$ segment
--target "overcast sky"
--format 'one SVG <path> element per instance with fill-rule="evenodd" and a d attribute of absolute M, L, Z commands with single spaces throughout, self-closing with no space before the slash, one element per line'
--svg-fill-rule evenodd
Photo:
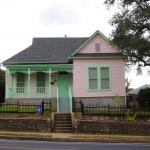
<path fill-rule="evenodd" d="M 113 28 L 108 22 L 112 16 L 112 14 L 118 9 L 107 10 L 106 6 L 103 5 L 104 0 L 0 0 L 0 62 L 1 62 L 12 56 L 30 45 L 33 37 L 63 37 L 65 34 L 69 37 L 80 36 L 82 37 L 89 36 L 97 30 L 99 30 L 104 33 L 108 38 Z M 147 75 L 147 69 L 144 71 L 142 76 L 137 76 L 134 68 L 128 75 L 128 77 L 131 82 L 131 87 L 135 88 L 144 84 L 150 84 L 150 76 Z"/>

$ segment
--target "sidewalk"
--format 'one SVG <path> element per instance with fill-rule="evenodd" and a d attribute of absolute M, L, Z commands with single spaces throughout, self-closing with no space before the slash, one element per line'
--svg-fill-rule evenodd
<path fill-rule="evenodd" d="M 87 134 L 83 134 L 65 133 L 49 133 L 27 132 L 0 132 L 0 139 L 15 139 L 24 140 L 28 140 L 53 141 L 57 141 L 74 142 L 103 142 L 120 143 L 120 142 L 127 143 L 150 143 L 150 136 L 140 136 L 122 135 L 101 135 Z"/>

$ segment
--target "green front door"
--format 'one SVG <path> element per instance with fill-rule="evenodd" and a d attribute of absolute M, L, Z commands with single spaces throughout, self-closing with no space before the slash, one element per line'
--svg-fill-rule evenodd
<path fill-rule="evenodd" d="M 70 106 L 69 91 L 69 78 L 68 74 L 59 73 L 58 76 L 58 102 L 59 112 L 64 112 L 62 113 L 70 112 Z"/>

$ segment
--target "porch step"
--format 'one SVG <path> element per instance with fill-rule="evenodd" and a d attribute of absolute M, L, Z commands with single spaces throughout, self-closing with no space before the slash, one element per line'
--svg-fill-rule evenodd
<path fill-rule="evenodd" d="M 67 133 L 71 133 L 72 131 L 72 118 L 70 113 L 68 114 L 64 113 L 66 114 L 60 113 L 58 113 L 54 115 L 54 120 L 55 132 Z"/>

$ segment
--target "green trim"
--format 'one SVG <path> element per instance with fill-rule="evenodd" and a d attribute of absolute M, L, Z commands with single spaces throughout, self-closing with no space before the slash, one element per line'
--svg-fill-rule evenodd
<path fill-rule="evenodd" d="M 51 68 L 49 68 L 48 81 L 48 94 L 50 98 L 51 96 Z"/>
<path fill-rule="evenodd" d="M 107 43 L 111 45 L 116 49 L 119 50 L 117 49 L 119 48 L 112 44 L 112 43 L 103 33 L 98 30 L 86 41 L 78 48 L 73 52 L 71 56 L 75 55 L 77 53 L 86 45 L 97 35 L 98 35 L 104 39 Z"/>
<path fill-rule="evenodd" d="M 70 68 L 73 67 L 73 64 L 21 64 L 23 65 L 19 64 L 13 64 L 11 65 L 7 65 L 5 66 L 10 68 L 13 67 L 19 67 L 17 66 L 26 67 L 44 67 L 48 68 L 51 67 L 49 68 L 58 67 L 66 67 Z"/>
<path fill-rule="evenodd" d="M 21 94 L 24 94 L 25 97 L 26 93 L 28 98 L 28 87 L 27 89 L 28 83 L 28 74 L 26 75 L 25 73 L 25 80 L 24 93 Z"/>
<path fill-rule="evenodd" d="M 6 68 L 6 78 L 5 87 L 6 85 L 5 89 L 6 93 L 5 91 L 5 97 L 8 98 L 9 98 L 9 70 L 10 69 Z"/>
<path fill-rule="evenodd" d="M 87 90 L 90 91 L 111 91 L 112 89 L 112 69 L 110 65 L 100 65 L 94 64 L 96 65 L 88 65 L 87 68 Z M 101 86 L 101 73 L 100 72 L 101 68 L 103 68 L 104 67 L 108 67 L 109 69 L 109 89 L 102 89 Z M 90 89 L 89 86 L 89 68 L 97 68 L 97 89 Z"/>
<path fill-rule="evenodd" d="M 70 104 L 70 111 L 72 114 L 72 96 L 71 87 L 69 85 L 69 92 Z"/>
<path fill-rule="evenodd" d="M 109 85 L 111 90 L 112 88 L 112 67 L 109 67 L 109 76 L 110 84 Z"/>
<path fill-rule="evenodd" d="M 101 89 L 101 80 L 100 67 L 97 67 L 97 72 L 98 70 L 97 75 L 97 83 L 98 81 L 97 85 L 98 83 L 98 89 Z"/>
<path fill-rule="evenodd" d="M 28 68 L 28 98 L 30 98 L 30 68 Z"/>
<path fill-rule="evenodd" d="M 57 87 L 57 112 L 59 112 L 59 96 L 58 91 L 59 93 L 58 89 L 58 85 Z"/>
<path fill-rule="evenodd" d="M 49 73 L 49 68 L 51 68 L 51 71 L 63 71 L 72 70 L 73 68 L 73 64 L 53 64 L 49 65 L 45 64 L 46 65 L 40 64 L 38 65 L 11 65 L 5 66 L 10 69 L 10 73 L 12 74 L 13 73 L 20 72 L 28 74 L 28 68 L 30 68 L 30 73 L 42 72 Z"/>

